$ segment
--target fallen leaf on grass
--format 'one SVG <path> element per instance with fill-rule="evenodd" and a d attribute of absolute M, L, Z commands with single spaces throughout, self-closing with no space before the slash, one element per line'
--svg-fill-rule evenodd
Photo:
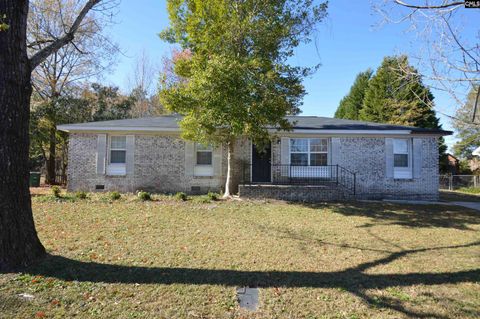
<path fill-rule="evenodd" d="M 60 301 L 56 299 L 54 299 L 51 301 L 51 305 L 53 306 L 57 306 L 60 305 Z"/>

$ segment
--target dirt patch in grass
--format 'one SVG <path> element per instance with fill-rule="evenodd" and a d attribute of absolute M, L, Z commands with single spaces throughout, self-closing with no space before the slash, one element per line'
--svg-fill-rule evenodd
<path fill-rule="evenodd" d="M 369 317 L 386 318 L 412 317 L 475 318 L 480 316 L 480 215 L 468 209 L 442 206 L 414 206 L 383 203 L 355 203 L 312 205 L 251 201 L 226 201 L 206 202 L 194 199 L 182 203 L 167 196 L 154 196 L 154 201 L 142 202 L 124 195 L 120 201 L 109 201 L 95 195 L 75 202 L 50 200 L 38 196 L 33 199 L 34 214 L 39 234 L 50 255 L 44 262 L 21 273 L 0 274 L 0 317 L 13 318 L 51 317 L 116 318 L 361 318 Z M 260 287 L 260 307 L 255 313 L 238 308 L 234 289 L 240 286 Z M 20 297 L 22 293 L 34 295 L 30 301 Z"/>
<path fill-rule="evenodd" d="M 40 187 L 30 187 L 30 193 L 32 197 L 52 194 L 51 187 L 49 186 L 42 186 Z"/>

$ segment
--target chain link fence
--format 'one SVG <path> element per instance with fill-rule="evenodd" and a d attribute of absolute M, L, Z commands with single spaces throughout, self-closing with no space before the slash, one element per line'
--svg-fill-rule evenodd
<path fill-rule="evenodd" d="M 480 176 L 476 175 L 440 175 L 440 189 L 451 190 L 456 190 L 462 188 L 480 188 Z"/>

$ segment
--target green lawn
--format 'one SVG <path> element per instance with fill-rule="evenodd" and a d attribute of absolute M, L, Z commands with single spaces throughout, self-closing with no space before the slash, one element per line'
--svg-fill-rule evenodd
<path fill-rule="evenodd" d="M 480 187 L 463 187 L 457 190 L 460 192 L 462 192 L 464 193 L 480 195 Z"/>
<path fill-rule="evenodd" d="M 460 188 L 462 189 L 454 190 L 455 191 L 441 190 L 440 193 L 440 199 L 443 201 L 462 201 L 479 202 L 480 200 L 480 188 Z"/>
<path fill-rule="evenodd" d="M 39 195 L 33 198 L 35 221 L 42 241 L 51 255 L 44 262 L 21 273 L 0 274 L 0 318 L 7 318 L 173 318 L 394 318 L 405 317 L 480 318 L 480 214 L 465 208 L 442 206 L 412 206 L 388 204 L 360 203 L 309 205 L 254 201 L 207 202 L 202 198 L 182 202 L 163 196 L 151 202 L 141 202 L 130 196 L 111 203 L 98 194 L 87 200 L 56 201 L 49 196 Z M 260 305 L 257 312 L 249 312 L 238 308 L 234 288 L 247 285 L 260 287 Z M 24 292 L 35 297 L 29 301 L 18 296 Z"/>

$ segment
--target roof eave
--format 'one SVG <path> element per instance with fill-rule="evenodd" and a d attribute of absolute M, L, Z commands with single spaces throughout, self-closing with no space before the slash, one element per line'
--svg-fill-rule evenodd
<path fill-rule="evenodd" d="M 430 135 L 443 136 L 448 136 L 453 134 L 453 132 L 451 131 L 437 130 L 435 131 L 412 131 L 412 134 Z"/>
<path fill-rule="evenodd" d="M 314 128 L 308 129 L 306 128 L 296 129 L 295 128 L 289 131 L 280 131 L 276 129 L 269 129 L 268 131 L 272 133 L 279 133 L 316 134 L 331 134 L 354 135 L 423 135 L 446 136 L 454 133 L 450 131 L 433 131 L 401 130 L 361 129 L 351 130 L 353 129 L 318 129 Z M 75 125 L 59 125 L 56 129 L 66 132 L 90 132 L 94 131 L 99 132 L 107 132 L 111 131 L 118 132 L 156 132 L 160 133 L 164 132 L 168 133 L 175 132 L 181 132 L 180 128 L 165 128 L 138 126 L 112 126 L 107 127 L 103 126 Z"/>
<path fill-rule="evenodd" d="M 77 132 L 100 131 L 104 132 L 113 131 L 128 131 L 149 132 L 180 132 L 180 128 L 168 128 L 146 127 L 125 127 L 117 126 L 117 127 L 83 126 L 60 125 L 56 127 L 58 130 L 66 132 Z"/>
<path fill-rule="evenodd" d="M 307 129 L 304 128 L 300 129 L 294 129 L 290 131 L 281 131 L 273 129 L 268 130 L 271 132 L 283 132 L 287 133 L 310 134 L 335 134 L 356 135 L 407 135 L 412 132 L 409 130 L 374 130 L 376 129 L 363 130 L 359 129 L 355 130 L 349 129 Z"/>

